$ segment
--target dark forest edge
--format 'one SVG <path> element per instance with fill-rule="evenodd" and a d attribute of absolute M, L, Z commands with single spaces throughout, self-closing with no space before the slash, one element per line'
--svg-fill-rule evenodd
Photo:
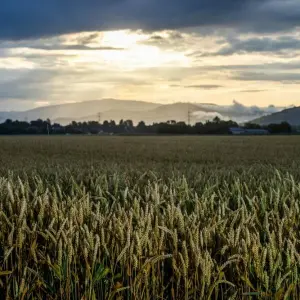
<path fill-rule="evenodd" d="M 226 121 L 217 117 L 212 120 L 204 123 L 199 122 L 193 125 L 189 125 L 184 122 L 177 122 L 173 120 L 159 123 L 154 123 L 151 125 L 147 125 L 142 121 L 135 126 L 131 120 L 122 120 L 118 123 L 112 120 L 101 123 L 96 121 L 80 122 L 75 121 L 65 126 L 55 123 L 51 123 L 50 119 L 44 120 L 40 119 L 28 122 L 24 121 L 14 121 L 9 119 L 0 124 L 0 135 L 53 134 L 96 134 L 135 135 L 155 135 L 164 134 L 179 135 L 183 134 L 187 135 L 206 134 L 253 134 L 293 134 L 300 133 L 288 123 L 283 121 L 281 124 L 270 124 L 266 126 L 261 126 L 257 124 L 249 123 L 240 126 L 235 122 L 230 120 Z"/>

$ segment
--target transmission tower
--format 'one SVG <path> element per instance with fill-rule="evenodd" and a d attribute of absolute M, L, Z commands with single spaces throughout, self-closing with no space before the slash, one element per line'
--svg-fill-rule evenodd
<path fill-rule="evenodd" d="M 100 125 L 101 121 L 101 113 L 100 112 L 97 114 L 98 118 L 98 122 Z"/>

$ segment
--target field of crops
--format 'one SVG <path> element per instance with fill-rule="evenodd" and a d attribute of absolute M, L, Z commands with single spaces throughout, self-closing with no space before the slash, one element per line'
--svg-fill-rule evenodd
<path fill-rule="evenodd" d="M 300 299 L 300 137 L 81 137 L 66 136 L 62 137 L 0 137 L 0 298 L 7 299 L 224 299 Z"/>

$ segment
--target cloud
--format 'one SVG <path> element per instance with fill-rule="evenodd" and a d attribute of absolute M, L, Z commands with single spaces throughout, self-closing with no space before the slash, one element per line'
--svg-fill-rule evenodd
<path fill-rule="evenodd" d="M 219 85 L 210 84 L 194 85 L 186 85 L 174 84 L 170 84 L 169 87 L 177 88 L 182 87 L 190 89 L 194 89 L 211 90 L 218 89 L 223 87 L 225 86 Z"/>
<path fill-rule="evenodd" d="M 141 44 L 148 45 L 157 46 L 161 48 L 169 48 L 173 49 L 175 48 L 181 50 L 179 49 L 184 49 L 189 41 L 190 35 L 184 34 L 178 31 L 172 30 L 164 30 L 166 31 L 159 32 L 155 32 L 149 36 L 149 38 L 140 42 Z"/>
<path fill-rule="evenodd" d="M 252 64 L 243 64 L 221 65 L 211 65 L 200 67 L 203 70 L 209 71 L 226 70 L 231 71 L 248 70 L 254 71 L 259 70 L 276 71 L 298 70 L 300 70 L 300 61 L 298 60 L 293 60 L 295 61 L 281 62 L 266 63 Z"/>
<path fill-rule="evenodd" d="M 206 84 L 205 84 L 201 85 L 188 85 L 183 87 L 187 88 L 200 89 L 209 90 L 221 88 L 224 86 L 220 85 Z"/>
<path fill-rule="evenodd" d="M 192 117 L 194 122 L 203 122 L 211 120 L 215 118 L 216 117 L 218 117 L 223 120 L 228 120 L 229 118 L 217 112 L 211 112 L 197 111 L 192 113 Z"/>
<path fill-rule="evenodd" d="M 152 42 L 155 43 L 163 41 L 171 41 L 169 40 L 177 41 L 181 41 L 184 37 L 184 36 L 181 32 L 169 30 L 169 31 L 161 33 L 158 32 L 151 35 L 144 43 L 149 43 L 151 44 Z"/>
<path fill-rule="evenodd" d="M 99 36 L 99 33 L 97 32 L 93 32 L 95 33 L 84 34 L 86 35 L 81 35 L 76 38 L 77 43 L 81 45 L 85 45 L 95 41 L 95 38 L 96 40 Z"/>
<path fill-rule="evenodd" d="M 269 105 L 268 107 L 246 106 L 234 100 L 232 105 L 227 105 L 203 104 L 199 104 L 200 110 L 193 113 L 194 118 L 198 121 L 202 122 L 207 120 L 211 120 L 217 116 L 223 120 L 227 120 L 231 119 L 237 122 L 244 122 L 252 120 L 259 117 L 281 111 L 285 107 L 277 107 L 273 105 Z"/>
<path fill-rule="evenodd" d="M 102 46 L 98 47 L 92 46 L 88 46 L 92 41 L 92 37 L 97 36 L 93 34 L 93 35 L 84 36 L 82 37 L 78 36 L 75 40 L 73 44 L 66 44 L 64 39 L 61 37 L 56 37 L 48 39 L 33 40 L 11 41 L 5 41 L 0 44 L 0 50 L 11 49 L 26 48 L 36 50 L 54 51 L 65 50 L 80 50 L 87 51 L 92 50 L 90 51 L 101 50 L 107 51 L 114 50 L 125 50 L 124 48 L 107 46 Z"/>
<path fill-rule="evenodd" d="M 266 53 L 279 54 L 283 53 L 287 50 L 300 50 L 300 39 L 296 38 L 292 36 L 283 36 L 275 38 L 265 37 L 260 37 L 245 39 L 238 38 L 228 39 L 227 41 L 227 45 L 222 47 L 217 51 L 213 52 L 199 53 L 198 56 L 227 56 L 235 54 L 256 53 Z"/>
<path fill-rule="evenodd" d="M 270 82 L 286 84 L 298 84 L 300 81 L 300 62 L 298 58 L 297 60 L 268 63 L 240 64 L 233 64 L 231 65 L 227 64 L 205 65 L 200 65 L 189 68 L 173 69 L 173 74 L 177 73 L 182 74 L 185 78 L 202 76 L 202 74 L 206 74 L 207 78 L 202 78 L 206 80 L 209 78 L 217 78 L 225 80 L 234 80 L 242 82 L 245 81 Z M 258 88 L 254 90 L 260 91 L 265 89 Z M 251 92 L 249 90 L 245 89 L 247 92 Z M 171 70 L 168 71 L 171 75 Z"/>
<path fill-rule="evenodd" d="M 280 82 L 286 84 L 292 84 L 299 83 L 300 81 L 300 73 L 295 73 L 279 72 L 275 73 L 259 72 L 253 72 L 243 71 L 235 74 L 231 77 L 234 79 L 242 81 L 263 81 L 276 82 Z"/>
<path fill-rule="evenodd" d="M 262 116 L 274 113 L 280 111 L 284 109 L 284 107 L 277 107 L 273 105 L 266 107 L 250 106 L 246 106 L 234 100 L 232 105 L 226 105 L 202 104 L 198 104 L 200 110 L 192 113 L 195 122 L 203 122 L 208 120 L 212 120 L 213 118 L 218 117 L 223 120 L 233 120 L 237 122 L 244 122 L 249 121 Z"/>
<path fill-rule="evenodd" d="M 182 87 L 192 85 L 196 80 L 199 82 L 206 82 L 210 80 L 217 80 L 220 82 L 224 81 L 223 87 L 226 87 L 225 81 L 241 81 L 237 87 L 243 89 L 240 85 L 244 81 L 264 81 L 288 83 L 292 84 L 299 81 L 300 75 L 300 62 L 299 58 L 294 60 L 283 60 L 280 62 L 262 63 L 260 59 L 254 60 L 252 64 L 250 59 L 249 64 L 242 63 L 240 64 L 235 64 L 235 60 L 231 62 L 234 64 L 223 64 L 230 62 L 227 60 L 217 60 L 213 61 L 213 64 L 204 64 L 206 65 L 196 64 L 188 67 L 180 66 L 164 66 L 157 68 L 140 68 L 139 73 L 155 78 L 162 78 L 170 83 L 169 87 Z M 180 84 L 183 80 L 185 84 Z M 238 83 L 234 82 L 230 86 Z M 257 89 L 262 90 L 259 86 Z"/>
<path fill-rule="evenodd" d="M 253 119 L 256 117 L 262 116 L 266 114 L 269 114 L 280 111 L 284 109 L 284 107 L 277 107 L 273 105 L 269 105 L 268 107 L 248 106 L 242 105 L 244 104 L 237 102 L 239 101 L 234 100 L 232 105 L 223 105 L 225 106 L 206 104 L 201 104 L 201 108 L 204 109 L 209 112 L 215 112 L 227 117 L 228 118 L 232 118 Z"/>
<path fill-rule="evenodd" d="M 62 50 L 78 50 L 89 51 L 87 50 L 96 51 L 94 50 L 101 51 L 107 51 L 114 50 L 118 51 L 121 50 L 125 50 L 124 48 L 112 47 L 105 46 L 101 47 L 91 47 L 84 45 L 56 45 L 50 46 L 46 45 L 40 46 L 33 46 L 29 47 L 32 49 L 41 50 L 53 51 Z"/>
<path fill-rule="evenodd" d="M 268 91 L 269 90 L 265 90 L 253 89 L 252 90 L 251 89 L 247 90 L 242 90 L 238 92 L 247 93 L 256 93 Z"/>
<path fill-rule="evenodd" d="M 46 101 L 54 103 L 57 101 L 66 101 L 70 100 L 77 101 L 91 99 L 100 99 L 104 90 L 117 89 L 128 87 L 133 87 L 136 89 L 140 87 L 147 87 L 152 85 L 152 82 L 147 78 L 126 72 L 119 72 L 117 73 L 113 70 L 104 69 L 100 72 L 97 70 L 92 70 L 88 68 L 56 68 L 50 69 L 48 65 L 44 68 L 28 69 L 10 69 L 0 68 L 0 103 L 9 100 L 32 101 L 32 103 L 39 101 Z"/>
<path fill-rule="evenodd" d="M 15 99 L 29 100 L 36 99 L 42 99 L 46 97 L 49 92 L 52 88 L 52 81 L 55 76 L 58 76 L 58 72 L 53 70 L 45 70 L 41 69 L 33 70 L 12 70 L 0 69 L 0 74 L 1 78 L 5 78 L 0 81 L 0 100 Z"/>
<path fill-rule="evenodd" d="M 299 25 L 300 9 L 300 4 L 298 0 L 279 1 L 275 0 L 191 0 L 184 1 L 180 0 L 166 0 L 162 3 L 158 0 L 146 0 L 142 1 L 134 0 L 57 0 L 47 1 L 33 0 L 29 1 L 17 0 L 5 0 L 1 2 L 0 15 L 0 39 L 14 40 L 33 38 L 39 38 L 45 36 L 58 35 L 66 33 L 99 30 L 128 29 L 137 29 L 154 30 L 184 28 L 193 26 L 208 27 L 228 27 L 240 30 L 269 31 L 287 30 Z"/>

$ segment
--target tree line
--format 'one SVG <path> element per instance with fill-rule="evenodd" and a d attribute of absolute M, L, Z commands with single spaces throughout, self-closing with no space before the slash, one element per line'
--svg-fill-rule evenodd
<path fill-rule="evenodd" d="M 212 120 L 204 122 L 198 122 L 193 125 L 189 125 L 184 122 L 176 122 L 174 119 L 166 122 L 154 123 L 152 125 L 148 125 L 141 121 L 136 125 L 134 125 L 132 120 L 121 120 L 117 123 L 113 120 L 100 123 L 96 121 L 80 122 L 74 121 L 67 125 L 63 126 L 57 123 L 51 123 L 50 119 L 44 120 L 39 119 L 37 120 L 28 122 L 9 119 L 0 124 L 0 134 L 4 135 L 23 134 L 137 134 L 145 135 L 148 134 L 171 134 L 175 135 L 180 134 L 230 134 L 230 128 L 241 127 L 235 122 L 230 120 L 226 121 L 217 117 Z M 254 129 L 264 129 L 268 130 L 270 134 L 288 134 L 293 132 L 293 129 L 290 124 L 286 122 L 282 122 L 281 124 L 270 124 L 266 126 L 261 126 L 257 124 L 247 123 L 241 128 Z"/>

